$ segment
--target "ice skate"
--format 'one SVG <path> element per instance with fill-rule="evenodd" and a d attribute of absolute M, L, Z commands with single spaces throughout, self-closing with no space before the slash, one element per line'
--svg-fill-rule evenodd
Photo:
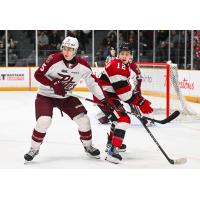
<path fill-rule="evenodd" d="M 86 153 L 89 157 L 99 159 L 100 157 L 100 151 L 96 148 L 93 147 L 91 141 L 83 140 L 80 141 L 83 143 L 83 147 L 84 147 Z"/>
<path fill-rule="evenodd" d="M 95 158 L 99 159 L 100 157 L 100 151 L 96 148 L 95 148 L 91 145 L 87 147 L 84 147 L 85 151 L 89 157 Z"/>
<path fill-rule="evenodd" d="M 110 135 L 108 133 L 108 138 L 106 146 L 106 148 L 105 152 L 108 152 L 108 149 L 112 146 L 111 141 Z M 119 152 L 125 152 L 126 150 L 126 145 L 124 144 L 122 144 L 120 148 L 119 146 L 119 150 L 118 148 Z"/>
<path fill-rule="evenodd" d="M 31 147 L 29 151 L 29 152 L 24 155 L 25 163 L 28 161 L 28 162 L 33 160 L 33 159 L 37 154 L 38 156 L 39 150 L 37 149 L 35 149 Z"/>
<path fill-rule="evenodd" d="M 119 153 L 119 149 L 117 147 L 111 146 L 108 150 L 107 155 L 105 159 L 106 160 L 112 163 L 119 164 L 122 159 L 121 155 Z"/>

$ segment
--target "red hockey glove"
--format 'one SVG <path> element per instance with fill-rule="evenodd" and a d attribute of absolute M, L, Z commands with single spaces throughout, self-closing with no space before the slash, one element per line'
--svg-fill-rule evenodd
<path fill-rule="evenodd" d="M 144 101 L 139 107 L 142 113 L 147 114 L 149 114 L 153 112 L 153 108 L 149 105 L 152 104 L 147 100 L 145 99 Z"/>
<path fill-rule="evenodd" d="M 141 96 L 139 95 L 137 96 L 136 97 L 132 103 L 134 105 L 139 106 L 140 109 L 142 113 L 147 114 L 151 113 L 153 112 L 153 108 L 150 106 L 151 102 L 150 102 Z"/>
<path fill-rule="evenodd" d="M 60 95 L 64 97 L 66 93 L 63 86 L 61 81 L 59 79 L 55 79 L 54 82 L 53 80 L 50 86 L 52 89 L 53 87 L 54 92 L 56 95 Z"/>

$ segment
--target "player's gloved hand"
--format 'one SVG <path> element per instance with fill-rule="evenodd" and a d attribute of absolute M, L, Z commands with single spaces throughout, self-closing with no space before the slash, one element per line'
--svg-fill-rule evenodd
<path fill-rule="evenodd" d="M 114 110 L 114 106 L 112 102 L 113 101 L 111 101 L 107 98 L 105 98 L 101 100 L 100 103 L 104 106 L 105 110 L 112 111 Z"/>
<path fill-rule="evenodd" d="M 100 103 L 104 104 L 104 109 L 110 112 L 113 112 L 114 110 L 119 111 L 123 114 L 126 114 L 126 112 L 122 104 L 119 105 L 119 104 L 118 100 L 116 103 L 115 100 L 109 99 L 110 98 L 106 98 L 100 101 L 102 102 Z"/>
<path fill-rule="evenodd" d="M 137 95 L 133 101 L 132 104 L 138 106 L 139 106 L 140 109 L 142 113 L 147 114 L 151 113 L 153 112 L 153 108 L 149 105 L 151 105 L 151 102 L 150 102 L 141 96 L 139 95 Z"/>
<path fill-rule="evenodd" d="M 145 114 L 149 114 L 153 112 L 153 108 L 150 106 L 151 102 L 149 102 L 149 101 L 145 99 L 141 105 L 139 107 L 142 113 L 143 112 Z"/>
<path fill-rule="evenodd" d="M 50 86 L 52 88 L 53 88 L 55 94 L 58 95 L 65 96 L 66 93 L 64 87 L 62 83 L 59 79 L 54 79 L 56 80 L 53 80 Z"/>

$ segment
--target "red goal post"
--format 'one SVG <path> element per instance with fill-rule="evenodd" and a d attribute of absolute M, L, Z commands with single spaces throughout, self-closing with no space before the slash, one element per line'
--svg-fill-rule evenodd
<path fill-rule="evenodd" d="M 142 68 L 152 69 L 152 73 L 153 71 L 154 70 L 163 69 L 165 75 L 162 77 L 160 78 L 165 78 L 164 82 L 165 88 L 166 89 L 159 92 L 162 93 L 160 96 L 165 97 L 165 103 L 166 109 L 165 107 L 166 113 L 167 118 L 170 114 L 171 104 L 170 106 L 171 89 L 170 91 L 171 85 L 170 81 L 172 77 L 171 78 L 172 73 L 170 73 L 171 65 L 170 63 L 159 63 L 153 62 L 155 63 L 147 62 L 136 62 L 137 66 L 141 69 Z M 143 72 L 141 73 L 142 77 L 143 77 Z M 176 71 L 177 69 L 177 64 L 176 66 Z M 154 73 L 154 77 L 156 76 Z M 157 74 L 160 75 L 160 74 L 161 73 Z M 144 84 L 143 82 L 142 85 Z M 159 83 L 158 84 L 159 86 Z M 178 88 L 178 85 L 177 86 Z M 145 95 L 145 92 L 144 93 Z"/>

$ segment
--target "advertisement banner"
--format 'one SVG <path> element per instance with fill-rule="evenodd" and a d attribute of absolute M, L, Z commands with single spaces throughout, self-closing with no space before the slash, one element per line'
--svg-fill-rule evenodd
<path fill-rule="evenodd" d="M 19 68 L 6 68 L 2 67 L 4 68 L 0 68 L 0 87 L 28 87 L 29 85 L 29 68 L 23 68 L 25 67 Z"/>
<path fill-rule="evenodd" d="M 6 88 L 12 90 L 20 90 L 21 87 L 24 90 L 37 90 L 39 83 L 34 79 L 34 74 L 38 67 L 2 67 L 0 70 L 0 90 L 6 90 Z M 166 69 L 159 69 L 145 68 L 141 68 L 142 80 L 143 78 L 142 85 L 142 90 L 150 93 L 148 94 L 155 93 L 161 93 L 165 94 L 166 90 Z M 199 79 L 200 75 L 200 71 L 194 70 L 178 70 L 178 84 L 181 91 L 184 96 L 198 97 L 198 100 L 200 97 L 200 83 Z M 83 79 L 81 79 L 79 83 L 74 90 L 89 91 Z M 103 68 L 92 68 L 94 75 L 99 76 L 103 70 Z M 171 81 L 171 93 L 172 95 L 175 91 Z"/>

